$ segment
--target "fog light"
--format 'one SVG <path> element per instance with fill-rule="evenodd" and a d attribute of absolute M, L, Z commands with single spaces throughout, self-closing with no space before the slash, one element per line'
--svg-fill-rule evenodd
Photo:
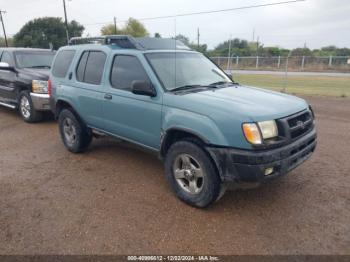
<path fill-rule="evenodd" d="M 271 167 L 266 169 L 265 170 L 265 176 L 271 175 L 273 173 L 274 169 L 275 168 Z"/>

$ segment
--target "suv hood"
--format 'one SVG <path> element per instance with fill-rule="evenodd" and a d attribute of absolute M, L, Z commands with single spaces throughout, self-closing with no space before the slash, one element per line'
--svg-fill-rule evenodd
<path fill-rule="evenodd" d="M 276 119 L 288 116 L 306 109 L 308 105 L 304 100 L 290 95 L 254 87 L 237 85 L 224 88 L 189 93 L 177 94 L 167 93 L 164 99 L 164 104 L 167 106 L 188 110 L 199 114 L 208 116 L 213 119 L 222 118 L 227 119 L 238 118 L 242 121 L 262 121 Z"/>

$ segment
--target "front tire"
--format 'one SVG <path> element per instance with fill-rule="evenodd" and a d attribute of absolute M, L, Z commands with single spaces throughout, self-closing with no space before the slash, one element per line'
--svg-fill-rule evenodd
<path fill-rule="evenodd" d="M 173 144 L 168 151 L 165 160 L 165 173 L 169 184 L 179 199 L 192 206 L 203 208 L 208 206 L 221 197 L 223 186 L 213 161 L 203 148 L 195 143 L 188 141 L 180 141 Z"/>
<path fill-rule="evenodd" d="M 65 146 L 70 152 L 77 153 L 81 152 L 88 147 L 92 140 L 92 133 L 90 129 L 83 123 L 79 120 L 71 110 L 67 109 L 64 109 L 60 112 L 58 121 L 59 123 L 59 129 L 62 140 Z"/>
<path fill-rule="evenodd" d="M 34 123 L 42 120 L 43 118 L 43 113 L 34 109 L 34 108 L 30 94 L 28 91 L 22 91 L 19 96 L 18 103 L 18 108 L 23 120 L 28 123 Z"/>

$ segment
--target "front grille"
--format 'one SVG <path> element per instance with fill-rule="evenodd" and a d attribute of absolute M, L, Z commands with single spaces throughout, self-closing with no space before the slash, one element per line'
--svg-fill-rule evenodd
<path fill-rule="evenodd" d="M 310 132 L 314 129 L 314 120 L 313 113 L 307 109 L 303 111 L 283 118 L 275 120 L 277 125 L 278 131 L 278 137 L 268 139 L 264 140 L 264 144 L 261 146 L 256 146 L 256 150 L 262 150 L 281 147 L 281 146 L 286 145 L 295 141 L 304 136 Z"/>
<path fill-rule="evenodd" d="M 280 138 L 279 136 L 279 141 L 283 141 L 284 142 L 281 142 L 286 144 L 294 141 L 303 136 L 313 129 L 314 128 L 313 117 L 312 113 L 308 109 L 303 111 L 295 114 L 284 118 L 278 119 L 276 121 L 278 127 Z"/>
<path fill-rule="evenodd" d="M 301 114 L 294 116 L 293 116 L 287 120 L 289 128 L 290 134 L 290 138 L 293 139 L 297 138 L 308 132 L 312 127 L 313 125 L 313 121 L 311 113 L 308 111 Z"/>

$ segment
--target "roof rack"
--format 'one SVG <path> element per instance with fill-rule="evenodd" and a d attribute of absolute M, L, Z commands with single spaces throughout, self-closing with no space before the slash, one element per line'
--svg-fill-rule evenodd
<path fill-rule="evenodd" d="M 162 49 L 165 50 L 165 49 L 191 50 L 191 49 L 180 41 L 172 38 L 155 38 L 145 37 L 135 38 L 131 36 L 127 35 L 106 35 L 108 36 L 88 37 L 74 37 L 69 40 L 69 45 L 90 44 L 96 44 L 115 45 L 125 49 L 150 50 Z"/>
<path fill-rule="evenodd" d="M 134 38 L 132 36 L 126 35 L 106 35 L 108 36 L 88 37 L 74 37 L 70 39 L 69 44 L 69 45 L 90 44 L 95 44 L 116 45 L 122 48 L 129 49 L 135 49 L 144 50 L 144 48 L 140 43 L 136 42 Z"/>

